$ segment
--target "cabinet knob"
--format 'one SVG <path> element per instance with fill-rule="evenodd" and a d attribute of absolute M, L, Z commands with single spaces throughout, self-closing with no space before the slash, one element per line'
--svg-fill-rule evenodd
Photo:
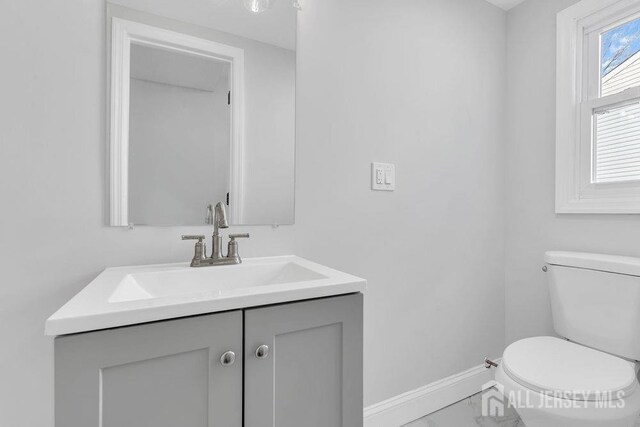
<path fill-rule="evenodd" d="M 261 345 L 256 349 L 255 354 L 258 359 L 264 359 L 268 357 L 269 351 L 269 347 L 266 345 Z"/>
<path fill-rule="evenodd" d="M 234 352 L 232 351 L 227 351 L 221 356 L 220 361 L 223 366 L 230 366 L 234 364 L 236 356 Z"/>

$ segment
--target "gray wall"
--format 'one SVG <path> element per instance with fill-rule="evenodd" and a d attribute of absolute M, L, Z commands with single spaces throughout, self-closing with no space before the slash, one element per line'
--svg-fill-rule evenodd
<path fill-rule="evenodd" d="M 504 324 L 503 251 L 504 158 L 503 127 L 505 88 L 505 13 L 481 0 L 327 0 L 306 2 L 300 18 L 297 171 L 297 223 L 295 227 L 241 227 L 253 235 L 242 247 L 243 256 L 295 253 L 370 279 L 365 301 L 365 404 L 371 404 L 481 363 L 483 357 L 502 353 Z M 180 233 L 210 233 L 210 228 L 138 228 L 132 231 L 105 227 L 106 100 L 105 25 L 104 5 L 100 0 L 52 2 L 12 0 L 3 4 L 0 27 L 9 37 L 0 37 L 0 54 L 4 58 L 0 88 L 6 102 L 0 103 L 0 194 L 5 206 L 0 224 L 0 265 L 4 274 L 0 291 L 0 424 L 15 427 L 50 426 L 52 418 L 52 340 L 43 336 L 44 320 L 107 266 L 190 260 L 193 244 L 179 241 Z M 397 164 L 397 190 L 393 193 L 370 192 L 370 161 L 389 161 Z"/>
<path fill-rule="evenodd" d="M 369 279 L 365 304 L 365 406 L 480 364 L 485 355 L 501 355 L 503 348 L 504 314 L 503 223 L 504 188 L 503 135 L 505 85 L 506 13 L 480 0 L 314 0 L 306 2 L 299 16 L 298 121 L 296 215 L 296 249 L 298 254 Z M 392 193 L 370 191 L 370 165 L 372 161 L 396 163 L 397 190 Z"/>
<path fill-rule="evenodd" d="M 640 256 L 640 220 L 637 215 L 558 215 L 554 214 L 555 174 L 555 97 L 556 13 L 577 1 L 573 0 L 529 0 L 508 13 L 508 70 L 506 180 L 507 184 L 506 279 L 506 343 L 525 337 L 553 333 L 546 277 L 541 271 L 545 250 L 574 250 Z"/>

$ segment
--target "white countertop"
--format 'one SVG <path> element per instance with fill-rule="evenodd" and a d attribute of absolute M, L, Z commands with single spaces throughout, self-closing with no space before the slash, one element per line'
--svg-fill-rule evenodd
<path fill-rule="evenodd" d="M 186 263 L 108 268 L 104 271 L 46 321 L 44 334 L 54 336 L 110 328 L 194 315 L 358 292 L 366 290 L 366 280 L 321 265 L 296 256 L 279 256 L 281 257 L 250 258 L 237 265 L 193 268 Z"/>

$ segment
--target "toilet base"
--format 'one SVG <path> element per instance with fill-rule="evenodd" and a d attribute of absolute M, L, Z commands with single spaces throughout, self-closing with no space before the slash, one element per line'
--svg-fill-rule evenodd
<path fill-rule="evenodd" d="M 640 417 L 640 390 L 636 389 L 630 396 L 607 403 L 606 407 L 597 402 L 577 402 L 548 396 L 544 396 L 517 383 L 507 375 L 501 365 L 496 369 L 495 378 L 496 382 L 501 386 L 505 397 L 505 402 L 510 398 L 521 403 L 514 406 L 524 424 L 528 427 L 633 427 Z"/>

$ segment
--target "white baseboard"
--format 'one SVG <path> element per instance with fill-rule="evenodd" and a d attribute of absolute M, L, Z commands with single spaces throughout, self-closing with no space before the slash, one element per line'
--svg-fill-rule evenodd
<path fill-rule="evenodd" d="M 481 391 L 482 385 L 494 379 L 494 370 L 485 369 L 484 364 L 470 369 L 397 396 L 370 406 L 364 409 L 364 427 L 399 427 L 410 422 L 457 402 Z"/>

